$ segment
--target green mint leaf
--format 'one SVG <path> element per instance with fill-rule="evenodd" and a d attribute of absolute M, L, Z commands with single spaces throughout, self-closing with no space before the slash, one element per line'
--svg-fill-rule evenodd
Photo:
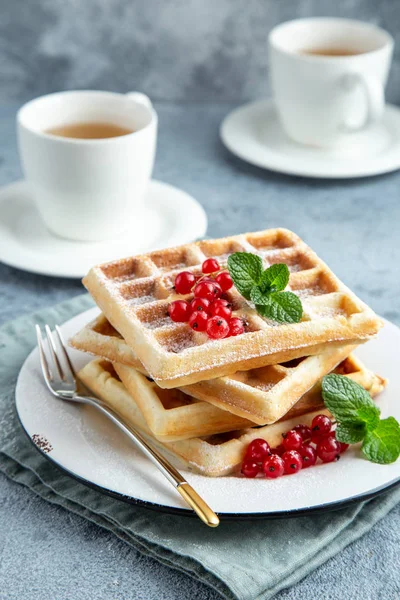
<path fill-rule="evenodd" d="M 289 268 L 283 263 L 272 265 L 264 271 L 262 261 L 260 257 L 251 253 L 237 252 L 228 257 L 228 269 L 234 284 L 241 295 L 254 303 L 257 311 L 263 316 L 281 323 L 296 323 L 301 320 L 303 311 L 300 299 L 291 292 L 282 292 L 289 282 Z"/>
<path fill-rule="evenodd" d="M 263 305 L 265 306 L 270 304 L 270 294 L 281 291 L 287 286 L 289 279 L 289 270 L 286 264 L 280 263 L 282 264 L 275 264 L 271 266 L 262 273 L 260 284 L 253 287 L 250 294 L 250 298 L 253 303 L 257 305 Z"/>
<path fill-rule="evenodd" d="M 347 422 L 338 424 L 336 431 L 336 439 L 341 442 L 348 444 L 353 444 L 359 442 L 363 440 L 366 434 L 367 430 L 365 423 L 360 423 Z"/>
<path fill-rule="evenodd" d="M 250 298 L 252 302 L 256 305 L 266 305 L 270 304 L 270 293 L 266 292 L 263 292 L 260 287 L 261 286 L 253 286 L 250 293 Z"/>
<path fill-rule="evenodd" d="M 282 263 L 272 265 L 263 272 L 260 283 L 261 290 L 266 291 L 275 291 L 279 292 L 285 289 L 289 281 L 290 272 L 286 264 Z"/>
<path fill-rule="evenodd" d="M 371 410 L 369 406 L 367 407 L 362 407 L 358 409 L 358 418 L 363 422 L 364 422 L 366 427 L 368 431 L 372 431 L 379 425 L 380 419 L 380 410 L 373 401 L 374 409 L 375 410 Z"/>
<path fill-rule="evenodd" d="M 237 252 L 230 255 L 227 262 L 229 273 L 237 289 L 246 299 L 250 300 L 250 296 L 252 288 L 260 283 L 261 278 L 263 271 L 263 265 L 260 257 L 251 253 L 243 252 Z"/>
<path fill-rule="evenodd" d="M 303 309 L 299 298 L 291 292 L 275 292 L 268 295 L 269 303 L 261 305 L 256 304 L 256 308 L 260 315 L 281 323 L 296 323 L 301 320 Z"/>
<path fill-rule="evenodd" d="M 380 411 L 366 390 L 361 386 L 346 376 L 335 374 L 329 374 L 324 377 L 322 381 L 322 394 L 325 405 L 339 423 L 348 425 L 349 424 L 357 425 L 365 424 L 366 429 L 372 430 L 378 426 Z"/>
<path fill-rule="evenodd" d="M 400 454 L 400 425 L 394 417 L 389 417 L 380 421 L 377 427 L 372 431 L 367 432 L 362 447 L 362 451 L 367 459 L 375 463 L 386 464 L 392 463 L 396 461 Z"/>

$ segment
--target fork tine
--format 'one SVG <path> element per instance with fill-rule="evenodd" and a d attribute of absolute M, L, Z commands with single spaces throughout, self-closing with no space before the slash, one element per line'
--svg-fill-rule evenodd
<path fill-rule="evenodd" d="M 50 328 L 46 323 L 45 328 L 47 338 L 49 350 L 57 370 L 59 376 L 61 380 L 65 381 L 65 376 L 62 367 L 58 358 L 56 346 L 53 339 Z"/>
<path fill-rule="evenodd" d="M 74 381 L 76 380 L 76 373 L 72 363 L 69 356 L 61 331 L 58 325 L 55 325 L 55 330 L 58 337 L 59 344 L 63 354 L 65 361 L 68 366 L 70 370 L 70 374 Z"/>
<path fill-rule="evenodd" d="M 48 386 L 50 387 L 50 384 L 53 379 L 53 377 L 46 358 L 44 351 L 42 338 L 40 326 L 37 323 L 35 327 L 36 329 L 37 339 L 39 351 L 40 361 L 41 366 L 43 375 Z"/>

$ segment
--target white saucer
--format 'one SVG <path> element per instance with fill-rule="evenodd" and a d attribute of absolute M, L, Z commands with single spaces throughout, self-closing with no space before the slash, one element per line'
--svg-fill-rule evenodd
<path fill-rule="evenodd" d="M 103 242 L 79 242 L 69 241 L 52 235 L 45 227 L 30 195 L 25 181 L 19 181 L 0 189 L 0 261 L 14 267 L 41 274 L 63 277 L 79 278 L 85 275 L 92 265 L 165 247 L 183 244 L 204 236 L 207 228 L 207 219 L 204 209 L 195 199 L 176 187 L 152 179 L 147 190 L 145 202 L 147 209 L 145 214 L 141 216 L 144 235 L 140 239 L 132 233 L 134 226 L 117 239 Z"/>
<path fill-rule="evenodd" d="M 286 136 L 279 122 L 273 102 L 269 99 L 245 105 L 231 112 L 224 120 L 221 126 L 220 133 L 223 142 L 229 150 L 240 158 L 259 167 L 287 174 L 320 178 L 349 178 L 375 175 L 397 170 L 400 166 L 400 108 L 387 104 L 382 121 L 365 131 L 352 134 L 350 143 L 331 150 L 325 150 L 312 147 L 303 146 L 292 141 Z"/>
<path fill-rule="evenodd" d="M 16 388 L 16 408 L 23 427 L 29 437 L 49 460 L 83 483 L 127 502 L 138 503 L 160 510 L 189 513 L 182 499 L 165 480 L 160 472 L 113 426 L 102 416 L 92 409 L 55 400 L 48 391 L 41 375 L 38 351 L 36 347 L 25 362 L 20 372 Z M 188 480 L 219 515 L 233 518 L 278 517 L 302 514 L 313 510 L 318 511 L 343 507 L 350 503 L 373 497 L 400 482 L 400 461 L 387 465 L 374 464 L 362 458 L 359 447 L 353 446 L 337 462 L 318 466 L 300 472 L 294 476 L 274 480 L 260 479 L 246 479 L 237 475 L 220 478 L 207 477 L 182 469 Z M 400 384 L 399 363 L 400 329 L 386 320 L 385 326 L 376 338 L 359 347 L 356 352 L 369 368 L 390 380 L 388 387 L 377 399 L 383 418 L 392 415 L 400 421 Z M 73 318 L 62 326 L 63 335 L 68 339 L 99 313 L 98 308 L 93 308 Z M 70 349 L 70 355 L 75 367 L 79 369 L 92 359 L 89 355 Z"/>

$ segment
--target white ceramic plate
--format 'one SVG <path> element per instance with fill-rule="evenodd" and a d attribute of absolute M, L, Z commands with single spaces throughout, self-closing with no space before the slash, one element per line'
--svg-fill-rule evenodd
<path fill-rule="evenodd" d="M 240 158 L 256 166 L 287 174 L 321 178 L 349 178 L 375 175 L 397 170 L 400 166 L 400 108 L 387 104 L 382 121 L 365 131 L 352 134 L 351 140 L 338 149 L 326 150 L 300 145 L 290 140 L 283 132 L 272 100 L 264 100 L 245 105 L 231 112 L 223 121 L 220 132 L 222 141 L 231 152 Z"/>
<path fill-rule="evenodd" d="M 127 231 L 117 239 L 103 242 L 74 242 L 54 236 L 45 227 L 34 204 L 25 181 L 19 181 L 0 189 L 0 260 L 8 265 L 36 273 L 55 276 L 77 278 L 83 277 L 93 265 L 128 256 L 147 252 L 157 249 L 187 243 L 204 236 L 207 228 L 207 219 L 204 209 L 195 199 L 183 191 L 166 183 L 152 180 L 146 193 L 146 211 L 141 217 L 140 225 L 134 219 Z"/>
<path fill-rule="evenodd" d="M 160 510 L 190 514 L 180 497 L 154 466 L 136 450 L 124 436 L 102 416 L 90 408 L 70 405 L 56 400 L 47 391 L 41 377 L 38 354 L 36 348 L 27 359 L 21 370 L 16 387 L 16 404 L 19 417 L 28 436 L 36 441 L 39 448 L 54 463 L 88 485 L 132 503 L 142 503 Z M 253 480 L 237 476 L 210 478 L 185 471 L 187 479 L 219 515 L 234 518 L 293 516 L 313 510 L 327 510 L 341 507 L 351 502 L 371 497 L 400 482 L 400 460 L 391 465 L 377 465 L 362 459 L 358 448 L 350 448 L 337 463 L 321 464 L 293 475 L 271 480 L 258 478 Z M 369 367 L 390 380 L 388 388 L 377 400 L 384 416 L 392 415 L 400 421 L 400 378 L 399 371 L 400 347 L 400 329 L 387 321 L 378 338 L 360 347 L 357 353 Z M 63 331 L 67 339 L 97 314 L 98 309 L 92 309 L 63 324 Z M 71 356 L 78 369 L 90 359 L 87 355 L 71 350 Z"/>

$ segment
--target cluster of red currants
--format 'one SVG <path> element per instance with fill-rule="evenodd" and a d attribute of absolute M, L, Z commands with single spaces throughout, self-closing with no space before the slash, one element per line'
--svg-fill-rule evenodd
<path fill-rule="evenodd" d="M 177 300 L 170 304 L 168 312 L 171 319 L 176 322 L 187 322 L 194 331 L 206 332 L 210 338 L 219 339 L 242 334 L 244 330 L 244 322 L 239 318 L 232 317 L 232 309 L 229 302 L 221 296 L 233 286 L 233 282 L 227 270 L 222 270 L 217 260 L 212 257 L 204 261 L 202 265 L 202 277 L 197 277 L 189 271 L 182 272 L 177 275 L 174 283 L 175 291 L 179 294 L 185 295 L 193 293 L 194 297 L 191 301 Z"/>
<path fill-rule="evenodd" d="M 282 444 L 275 448 L 271 448 L 265 440 L 258 438 L 252 441 L 248 447 L 242 465 L 242 472 L 245 477 L 252 478 L 263 472 L 267 478 L 276 478 L 286 474 L 293 474 L 302 469 L 314 466 L 318 458 L 325 463 L 332 462 L 339 459 L 341 454 L 347 450 L 349 445 L 336 441 L 335 432 L 332 428 L 333 422 L 326 416 L 321 414 L 315 416 L 310 427 L 300 424 L 283 435 Z"/>

